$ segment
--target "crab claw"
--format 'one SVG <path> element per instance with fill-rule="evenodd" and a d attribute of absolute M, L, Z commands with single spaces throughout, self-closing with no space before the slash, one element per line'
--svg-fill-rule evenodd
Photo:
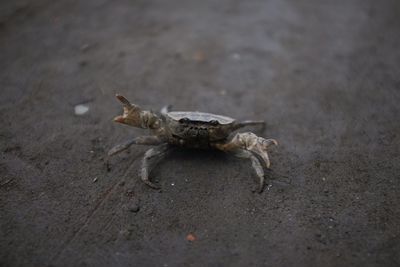
<path fill-rule="evenodd" d="M 265 139 L 261 137 L 258 137 L 254 140 L 250 140 L 250 143 L 248 147 L 247 145 L 247 150 L 249 150 L 255 153 L 262 158 L 265 163 L 266 167 L 269 168 L 270 166 L 270 162 L 267 150 L 270 145 L 278 145 L 278 142 L 274 139 Z"/>
<path fill-rule="evenodd" d="M 264 162 L 266 167 L 269 168 L 270 166 L 270 162 L 267 150 L 271 145 L 278 145 L 278 142 L 274 139 L 266 139 L 258 136 L 250 132 L 245 132 L 247 133 L 240 133 L 235 136 L 232 141 L 233 147 L 242 148 L 246 150 L 250 151 L 254 153 L 261 158 Z"/>
<path fill-rule="evenodd" d="M 113 120 L 116 122 L 120 123 L 124 123 L 125 119 L 124 120 L 123 116 L 116 116 Z"/>
<path fill-rule="evenodd" d="M 117 99 L 125 106 L 130 107 L 132 105 L 129 101 L 128 99 L 127 99 L 123 96 L 117 93 L 116 96 Z"/>
<path fill-rule="evenodd" d="M 121 123 L 133 126 L 137 126 L 141 124 L 141 120 L 140 115 L 141 110 L 139 106 L 130 103 L 128 99 L 127 99 L 123 96 L 119 94 L 116 94 L 116 98 L 122 103 L 123 107 L 123 114 L 116 117 L 114 119 L 115 122 Z"/>
<path fill-rule="evenodd" d="M 129 102 L 125 97 L 119 94 L 116 94 L 116 98 L 122 103 L 123 107 L 123 114 L 114 118 L 115 122 L 126 124 L 135 127 L 146 129 L 148 128 L 153 129 L 158 129 L 161 125 L 161 121 L 156 114 L 150 111 L 143 110 L 138 106 Z"/>

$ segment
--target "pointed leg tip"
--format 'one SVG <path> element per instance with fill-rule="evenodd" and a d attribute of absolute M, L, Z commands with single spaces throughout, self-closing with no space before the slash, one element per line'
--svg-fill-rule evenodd
<path fill-rule="evenodd" d="M 265 184 L 264 180 L 258 184 L 260 185 L 259 186 L 257 191 L 258 193 L 262 193 L 264 189 Z"/>
<path fill-rule="evenodd" d="M 149 181 L 143 181 L 145 184 L 153 189 L 158 190 L 162 189 L 161 188 L 160 186 L 153 183 Z"/>
<path fill-rule="evenodd" d="M 161 190 L 161 187 L 157 185 L 153 184 L 155 185 L 150 186 L 152 189 L 157 190 Z"/>
<path fill-rule="evenodd" d="M 251 191 L 254 193 L 256 193 L 261 194 L 264 190 L 264 186 L 257 186 L 259 187 L 255 186 Z"/>

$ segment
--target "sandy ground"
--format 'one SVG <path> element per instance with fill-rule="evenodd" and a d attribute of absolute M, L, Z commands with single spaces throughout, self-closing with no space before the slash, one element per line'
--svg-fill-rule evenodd
<path fill-rule="evenodd" d="M 0 1 L 0 265 L 5 266 L 399 266 L 400 262 L 400 119 L 400 2 L 364 0 L 320 1 L 273 0 L 267 1 L 88 1 Z M 271 151 L 272 170 L 267 173 L 268 187 L 262 194 L 252 192 L 257 180 L 248 161 L 212 151 L 177 151 L 159 165 L 151 176 L 163 186 L 163 191 L 155 191 L 144 185 L 138 177 L 140 159 L 147 147 L 133 147 L 127 152 L 112 159 L 109 170 L 105 165 L 105 154 L 110 147 L 133 136 L 145 134 L 144 130 L 125 127 L 110 120 L 122 110 L 113 96 L 118 91 L 145 108 L 157 109 L 168 103 L 180 110 L 198 110 L 228 115 L 240 119 L 264 119 L 269 125 L 260 135 L 279 140 L 280 146 Z M 74 115 L 74 107 L 79 104 L 88 105 L 89 111 L 82 116 Z M 195 241 L 186 241 L 187 234 L 193 234 Z"/>

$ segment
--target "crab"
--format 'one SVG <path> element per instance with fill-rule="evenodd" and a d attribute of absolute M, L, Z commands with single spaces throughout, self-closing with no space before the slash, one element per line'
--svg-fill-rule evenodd
<path fill-rule="evenodd" d="M 265 183 L 264 174 L 264 167 L 270 168 L 270 162 L 267 150 L 270 146 L 279 144 L 275 139 L 265 139 L 250 132 L 232 134 L 239 129 L 248 126 L 265 126 L 265 122 L 248 120 L 239 122 L 232 118 L 225 116 L 208 113 L 198 112 L 190 112 L 170 111 L 170 106 L 163 107 L 157 115 L 155 112 L 144 110 L 137 105 L 131 103 L 122 95 L 116 94 L 116 98 L 123 104 L 123 114 L 114 118 L 114 121 L 120 123 L 139 128 L 149 129 L 152 134 L 148 136 L 142 136 L 130 139 L 123 143 L 117 145 L 109 150 L 108 156 L 112 156 L 126 150 L 133 145 L 144 145 L 155 146 L 145 152 L 142 162 L 140 175 L 143 182 L 152 188 L 157 189 L 161 187 L 152 182 L 149 177 L 150 172 L 158 161 L 167 155 L 170 150 L 175 147 L 202 149 L 214 149 L 229 153 L 241 158 L 245 158 L 250 160 L 253 168 L 259 179 L 258 191 L 262 192 Z"/>

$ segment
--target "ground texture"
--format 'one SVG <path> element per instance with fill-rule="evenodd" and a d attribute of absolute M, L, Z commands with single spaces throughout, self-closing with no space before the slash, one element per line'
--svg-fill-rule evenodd
<path fill-rule="evenodd" d="M 363 0 L 323 1 L 272 0 L 268 1 L 67 1 L 33 0 L 0 2 L 0 266 L 371 266 L 400 266 L 400 119 L 400 2 Z M 155 191 L 145 186 L 138 178 L 140 159 L 147 147 L 135 147 L 111 160 L 109 170 L 105 164 L 105 153 L 115 144 L 145 131 L 111 123 L 112 118 L 122 110 L 113 96 L 118 91 L 143 107 L 155 109 L 170 103 L 178 110 L 198 110 L 228 115 L 240 119 L 263 119 L 269 124 L 261 136 L 278 139 L 280 146 L 271 151 L 272 170 L 267 173 L 268 186 L 262 194 L 252 192 L 257 180 L 248 162 L 218 152 L 176 151 L 151 174 L 163 187 L 163 191 Z M 83 116 L 74 115 L 74 106 L 86 104 L 90 110 Z"/>

